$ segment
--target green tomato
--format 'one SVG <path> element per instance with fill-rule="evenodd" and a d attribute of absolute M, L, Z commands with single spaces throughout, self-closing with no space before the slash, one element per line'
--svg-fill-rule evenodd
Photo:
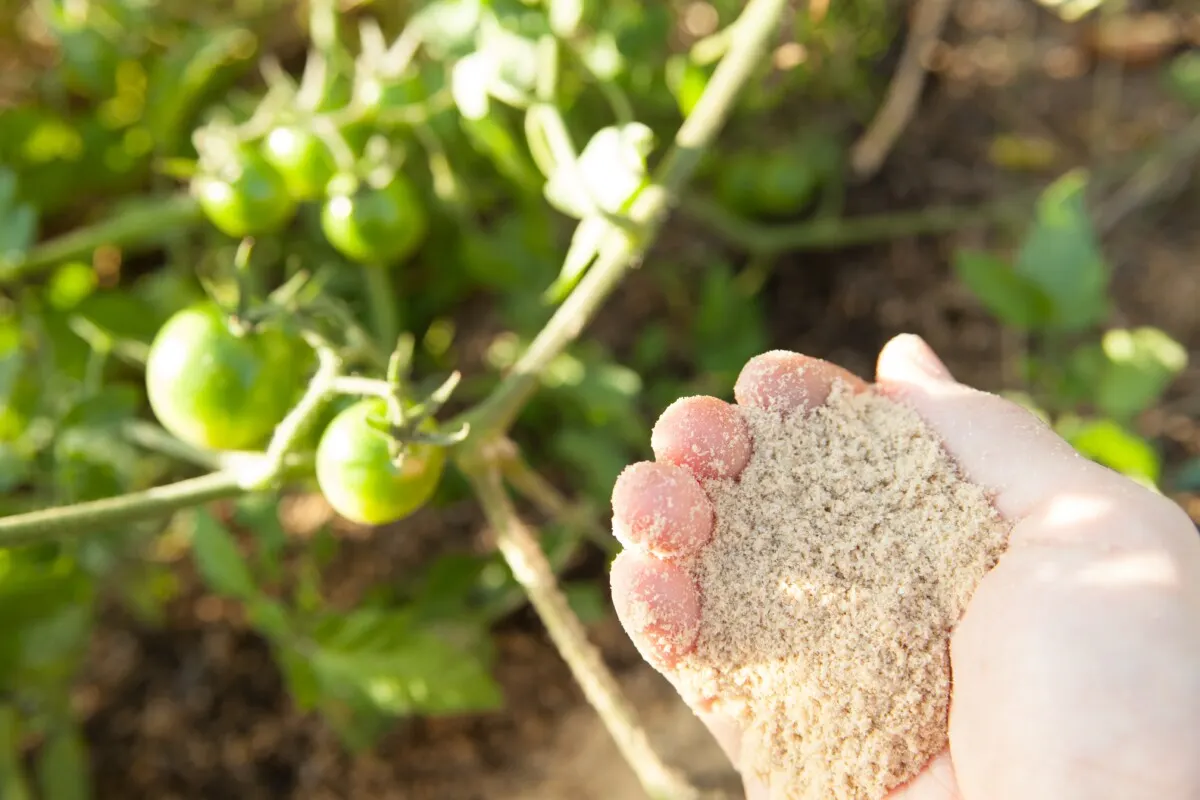
<path fill-rule="evenodd" d="M 207 302 L 179 311 L 164 324 L 153 341 L 146 366 L 147 393 L 150 405 L 161 424 L 181 440 L 199 447 L 228 450 L 253 448 L 264 444 L 298 398 L 311 371 L 314 355 L 302 342 L 277 329 L 266 329 L 239 337 L 230 330 L 219 309 Z"/>
<path fill-rule="evenodd" d="M 275 232 L 283 228 L 294 216 L 296 206 L 283 175 L 255 151 L 243 148 L 235 159 L 215 171 L 199 173 L 193 180 L 192 189 L 200 206 L 212 223 L 221 231 L 234 238 Z"/>
<path fill-rule="evenodd" d="M 761 153 L 752 151 L 738 153 L 728 159 L 719 169 L 717 192 L 720 199 L 733 210 L 752 216 L 785 216 L 799 214 L 810 203 L 817 191 L 822 177 L 822 165 L 816 163 L 800 149 Z"/>
<path fill-rule="evenodd" d="M 799 154 L 786 152 L 771 153 L 765 158 L 758 176 L 756 194 L 758 208 L 764 213 L 778 216 L 799 214 L 808 205 L 816 193 L 820 179 L 818 167 Z"/>
<path fill-rule="evenodd" d="M 753 215 L 758 213 L 756 194 L 762 160 L 760 155 L 750 152 L 739 152 L 730 156 L 724 163 L 717 166 L 718 170 L 716 188 L 717 195 L 722 202 L 731 209 L 744 214 Z"/>
<path fill-rule="evenodd" d="M 280 173 L 292 198 L 298 201 L 307 201 L 321 196 L 335 171 L 335 166 L 331 155 L 319 137 L 309 130 L 299 126 L 281 126 L 272 130 L 263 142 L 263 158 Z"/>
<path fill-rule="evenodd" d="M 379 525 L 398 520 L 414 512 L 428 501 L 437 487 L 445 465 L 445 452 L 443 448 L 425 444 L 409 444 L 399 469 L 392 463 L 388 438 L 368 423 L 369 416 L 384 418 L 387 404 L 377 397 L 359 401 L 339 413 L 325 430 L 316 453 L 316 475 L 319 487 L 331 506 L 343 517 L 362 524 Z"/>
<path fill-rule="evenodd" d="M 321 218 L 322 229 L 327 239 L 337 250 L 350 259 L 365 263 L 389 263 L 399 261 L 413 254 L 425 236 L 428 223 L 427 216 L 413 187 L 402 176 L 398 175 L 384 188 L 360 186 L 351 193 L 332 189 L 323 207 Z"/>

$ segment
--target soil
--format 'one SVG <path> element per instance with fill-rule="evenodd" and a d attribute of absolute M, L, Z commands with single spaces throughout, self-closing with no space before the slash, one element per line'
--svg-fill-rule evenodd
<path fill-rule="evenodd" d="M 530 611 L 520 611 L 498 627 L 498 674 L 508 702 L 504 710 L 486 715 L 403 721 L 370 754 L 348 757 L 326 725 L 292 707 L 265 644 L 242 625 L 233 610 L 189 587 L 172 606 L 166 627 L 148 628 L 115 607 L 106 611 L 74 703 L 86 716 L 98 798 L 267 798 L 528 799 L 569 797 L 638 800 L 641 792 Z M 1188 115 L 1163 97 L 1158 69 L 1136 68 L 1111 60 L 1091 65 L 1078 33 L 1024 0 L 963 0 L 933 64 L 935 75 L 918 112 L 880 175 L 849 192 L 851 215 L 1006 198 L 1077 164 L 1105 168 L 1133 148 L 1176 137 Z M 954 236 L 901 236 L 881 245 L 781 257 L 762 295 L 774 346 L 821 356 L 869 377 L 878 348 L 897 331 L 924 335 L 960 379 L 989 390 L 1017 385 L 1013 364 L 1025 345 L 1000 329 L 953 277 L 948 260 L 957 246 L 989 244 L 969 230 Z M 1200 351 L 1200 272 L 1195 267 L 1200 238 L 1193 221 L 1197 188 L 1184 186 L 1135 205 L 1112 229 L 1105 241 L 1115 272 L 1120 323 L 1158 325 L 1196 354 Z M 718 783 L 732 778 L 720 752 L 663 681 L 642 662 L 611 616 L 590 629 L 594 640 L 632 696 L 655 741 L 676 764 Z M 440 548 L 484 546 L 476 513 L 466 506 L 441 516 L 419 513 L 392 535 L 359 535 L 329 579 L 347 602 L 372 582 Z M 1160 438 L 1172 462 L 1200 454 L 1200 358 L 1196 358 L 1160 408 L 1141 420 L 1146 433 Z M 662 312 L 649 276 L 636 274 L 598 319 L 593 331 L 620 352 L 639 321 Z M 988 159 L 999 135 L 1035 136 L 1048 143 L 1051 157 L 1042 169 L 1013 170 Z M 657 248 L 719 246 L 681 220 L 674 221 Z M 584 574 L 602 580 L 601 558 Z M 1197 516 L 1200 499 L 1179 497 Z M 309 498 L 309 514 L 322 515 L 320 501 Z M 1182 162 L 1169 165 L 1168 174 L 1193 168 Z"/>

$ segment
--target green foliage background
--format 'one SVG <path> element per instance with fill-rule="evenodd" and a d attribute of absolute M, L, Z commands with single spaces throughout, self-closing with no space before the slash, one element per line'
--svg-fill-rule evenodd
<path fill-rule="evenodd" d="M 255 145 L 277 121 L 320 129 L 335 158 L 344 147 L 363 179 L 390 168 L 412 183 L 430 222 L 422 247 L 400 264 L 363 266 L 340 254 L 323 235 L 318 201 L 302 201 L 288 226 L 255 237 L 253 280 L 270 289 L 316 274 L 296 301 L 343 322 L 340 346 L 367 373 L 378 374 L 396 331 L 412 333 L 416 373 L 466 372 L 452 402 L 461 409 L 483 400 L 588 269 L 612 225 L 644 189 L 675 130 L 695 106 L 730 38 L 740 2 L 714 2 L 708 31 L 690 32 L 684 4 L 583 0 L 441 0 L 413 5 L 361 2 L 305 9 L 272 0 L 187 3 L 175 0 L 11 1 L 0 7 L 0 34 L 14 79 L 0 101 L 0 516 L 136 493 L 228 462 L 227 454 L 196 451 L 158 428 L 147 406 L 142 368 L 154 336 L 170 315 L 207 295 L 231 305 L 246 293 L 246 276 L 234 267 L 238 242 L 214 229 L 186 188 L 205 160 L 197 145 L 215 131 Z M 114 597 L 152 621 L 173 591 L 169 573 L 143 556 L 162 537 L 183 538 L 210 590 L 239 600 L 273 649 L 297 705 L 322 712 L 350 747 L 367 747 L 393 716 L 487 710 L 504 702 L 490 674 L 489 627 L 523 601 L 501 557 L 458 554 L 427 564 L 402 587 L 383 587 L 349 614 L 329 607 L 319 577 L 338 547 L 328 529 L 299 549 L 279 526 L 275 493 L 242 496 L 230 520 L 201 507 L 59 539 L 0 549 L 0 797 L 86 797 L 86 753 L 66 699 L 101 597 Z M 727 394 L 743 361 L 772 346 L 758 296 L 769 255 L 837 225 L 842 213 L 842 156 L 851 130 L 871 115 L 882 91 L 877 64 L 899 29 L 884 0 L 849 0 L 819 19 L 790 12 L 778 42 L 803 44 L 806 59 L 784 70 L 765 65 L 741 97 L 721 145 L 706 155 L 691 201 L 755 256 L 746 265 L 722 255 L 686 265 L 691 282 L 676 275 L 669 248 L 641 281 L 682 313 L 642 323 L 617 353 L 600 338 L 587 339 L 551 360 L 514 433 L 529 461 L 571 489 L 573 513 L 544 529 L 542 545 L 557 566 L 585 547 L 611 551 L 612 541 L 596 529 L 618 470 L 647 454 L 647 432 L 656 412 L 683 393 Z M 987 310 L 1031 339 L 1026 398 L 1084 453 L 1153 485 L 1162 472 L 1156 450 L 1133 431 L 1136 415 L 1153 405 L 1187 361 L 1184 350 L 1160 331 L 1109 329 L 1109 275 L 1084 203 L 1085 176 L 1071 173 L 1046 189 L 1011 258 L 988 252 L 959 252 L 953 267 Z M 798 130 L 771 122 L 800 104 L 838 110 Z M 593 615 L 605 605 L 596 585 L 571 590 L 575 610 Z M 433 502 L 436 509 L 467 497 L 465 481 L 450 474 Z M 414 34 L 422 44 L 411 59 L 398 57 Z M 25 743 L 37 739 L 34 770 L 27 769 Z M 328 69 L 313 78 L 316 56 Z"/>

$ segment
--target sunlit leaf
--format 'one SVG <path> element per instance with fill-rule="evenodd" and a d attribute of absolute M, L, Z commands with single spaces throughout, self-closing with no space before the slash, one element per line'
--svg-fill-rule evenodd
<path fill-rule="evenodd" d="M 1101 346 L 1106 362 L 1094 387 L 1096 406 L 1106 413 L 1120 419 L 1127 419 L 1150 407 L 1160 396 L 1174 378 L 1186 367 L 1188 360 L 1186 349 L 1161 330 L 1149 327 L 1130 330 L 1116 328 L 1105 333 Z"/>
<path fill-rule="evenodd" d="M 1109 312 L 1108 290 L 1109 270 L 1104 260 L 1085 202 L 1086 181 L 1082 173 L 1072 172 L 1061 178 L 1044 191 L 1037 204 L 1036 219 L 1021 248 L 1014 267 L 1016 273 L 1038 287 L 1050 301 L 1053 313 L 1047 325 L 1057 330 L 1074 331 L 1085 329 L 1103 321 Z"/>
<path fill-rule="evenodd" d="M 1160 456 L 1151 445 L 1143 439 L 1114 421 L 1109 419 L 1083 420 L 1070 415 L 1060 420 L 1056 426 L 1059 433 L 1082 454 L 1095 461 L 1149 486 L 1154 486 L 1159 479 L 1161 468 Z"/>
<path fill-rule="evenodd" d="M 417 713 L 439 714 L 493 708 L 501 702 L 499 688 L 488 673 L 484 662 L 469 649 L 454 645 L 433 631 L 415 625 L 411 613 L 368 608 L 360 608 L 349 613 L 325 618 L 314 632 L 310 662 L 323 692 L 352 703 L 366 702 L 380 711 L 394 715 Z"/>

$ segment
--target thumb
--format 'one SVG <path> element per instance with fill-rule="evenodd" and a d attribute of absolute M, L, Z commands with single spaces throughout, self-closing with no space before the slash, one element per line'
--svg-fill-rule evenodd
<path fill-rule="evenodd" d="M 1200 540 L 1186 515 L 1170 501 L 1080 456 L 1045 424 L 1013 402 L 957 384 L 921 339 L 902 335 L 881 352 L 877 373 L 879 390 L 911 405 L 938 433 L 969 479 L 993 491 L 997 510 L 1014 523 L 1007 552 L 982 581 L 952 639 L 953 692 L 950 725 L 951 756 L 964 800 L 1150 800 L 1194 800 L 1200 791 L 1200 621 Z"/>

